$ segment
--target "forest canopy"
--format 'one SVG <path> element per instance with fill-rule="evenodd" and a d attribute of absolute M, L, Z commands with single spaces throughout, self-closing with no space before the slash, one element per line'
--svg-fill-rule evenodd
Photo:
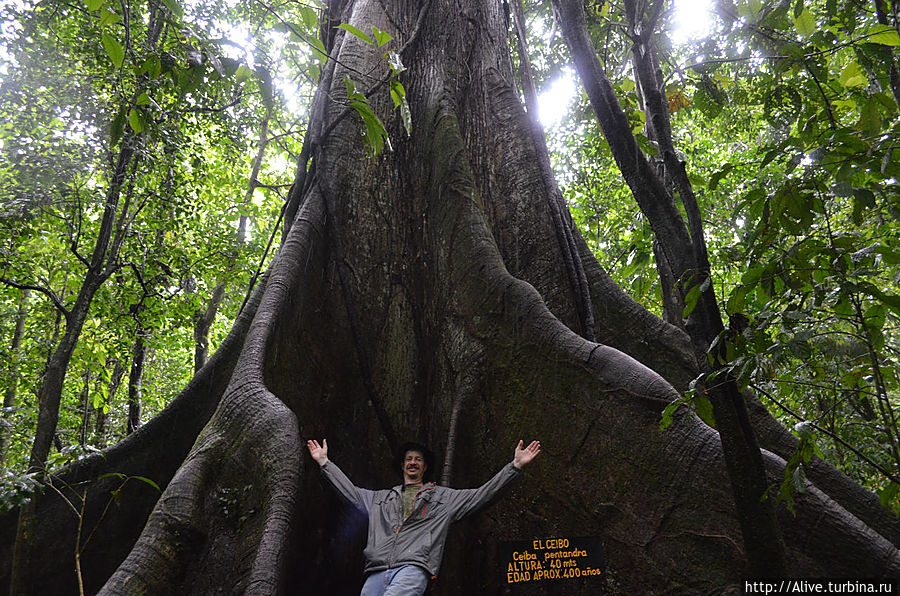
<path fill-rule="evenodd" d="M 491 381 L 492 371 L 517 370 L 524 331 L 498 332 L 513 306 L 473 315 L 491 301 L 521 305 L 531 294 L 512 283 L 476 298 L 454 252 L 493 243 L 508 274 L 524 281 L 579 340 L 622 351 L 674 387 L 652 395 L 652 428 L 673 435 L 685 415 L 721 432 L 725 450 L 748 414 L 729 410 L 727 395 L 743 395 L 762 445 L 783 460 L 777 476 L 764 480 L 780 520 L 796 514 L 820 461 L 874 494 L 880 511 L 894 525 L 900 512 L 900 185 L 899 4 L 874 1 L 750 1 L 496 2 L 472 10 L 469 29 L 502 32 L 496 60 L 480 49 L 464 53 L 429 20 L 444 2 L 290 2 L 191 0 L 16 0 L 0 7 L 0 425 L 0 512 L 23 516 L 39 500 L 59 496 L 81 521 L 89 498 L 66 484 L 66 470 L 85 470 L 184 394 L 208 381 L 217 388 L 185 450 L 224 394 L 239 392 L 232 367 L 258 381 L 299 418 L 299 432 L 342 428 L 333 411 L 340 403 L 373 451 L 394 448 L 403 430 L 446 451 L 445 472 L 475 482 L 452 461 L 458 433 L 503 435 L 507 418 L 531 428 L 520 404 L 502 415 L 484 395 L 528 392 L 525 380 Z M 453 218 L 430 201 L 459 195 L 480 207 L 488 240 L 435 231 Z M 116 504 L 125 484 L 147 491 L 147 513 L 172 477 L 105 470 Z M 645 310 L 622 318 L 597 292 L 607 278 Z M 321 240 L 304 262 L 324 272 L 311 281 L 281 262 L 293 255 L 294 246 Z M 525 182 L 508 181 L 516 165 L 528 162 L 547 197 L 529 207 Z M 585 382 L 563 364 L 545 382 L 587 393 Z M 560 432 L 581 446 L 593 429 L 562 418 Z M 311 403 L 288 381 L 290 357 L 311 362 L 298 367 Z M 554 231 L 532 238 L 528 223 L 541 208 Z M 288 306 L 268 306 L 283 287 L 295 288 Z M 429 104 L 436 76 L 452 98 Z M 485 115 L 511 124 L 508 136 L 491 129 Z M 461 131 L 445 139 L 439 124 L 450 118 Z M 380 468 L 363 457 L 349 466 L 357 472 Z M 899 538 L 852 510 L 894 545 Z M 123 558 L 89 581 L 99 588 Z M 437 68 L 442 46 L 461 51 Z M 481 421 L 459 430 L 464 413 Z M 503 153 L 528 142 L 530 154 Z M 469 156 L 458 167 L 449 147 Z M 512 99 L 492 95 L 499 86 L 512 91 Z M 251 330 L 266 320 L 266 340 Z M 306 321 L 316 320 L 344 343 Z M 461 449 L 462 463 L 478 459 Z"/>

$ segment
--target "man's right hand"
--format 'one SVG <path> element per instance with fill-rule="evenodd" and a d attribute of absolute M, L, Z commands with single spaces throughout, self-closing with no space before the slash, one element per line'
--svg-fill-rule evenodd
<path fill-rule="evenodd" d="M 327 453 L 328 451 L 327 440 L 323 439 L 321 446 L 317 440 L 308 440 L 307 445 L 311 457 L 321 466 L 328 462 Z"/>

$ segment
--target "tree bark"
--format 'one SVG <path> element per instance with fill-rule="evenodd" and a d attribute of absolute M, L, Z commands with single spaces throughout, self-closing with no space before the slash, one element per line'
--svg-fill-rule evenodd
<path fill-rule="evenodd" d="M 141 387 L 145 361 L 148 349 L 144 341 L 143 335 L 144 331 L 139 329 L 136 335 L 132 350 L 132 362 L 129 375 L 128 392 L 128 415 L 126 421 L 126 434 L 130 434 L 136 430 L 141 424 L 142 396 L 141 391 Z"/>

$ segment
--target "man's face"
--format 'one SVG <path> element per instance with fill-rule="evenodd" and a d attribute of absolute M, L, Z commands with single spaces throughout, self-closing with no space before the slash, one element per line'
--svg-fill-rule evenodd
<path fill-rule="evenodd" d="M 421 483 L 425 472 L 427 468 L 423 454 L 418 451 L 407 451 L 404 457 L 403 464 L 404 483 L 411 484 Z"/>

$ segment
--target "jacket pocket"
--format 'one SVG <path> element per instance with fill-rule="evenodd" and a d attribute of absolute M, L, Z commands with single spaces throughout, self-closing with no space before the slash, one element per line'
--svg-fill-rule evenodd
<path fill-rule="evenodd" d="M 422 565 L 427 565 L 429 558 L 432 545 L 432 535 L 431 528 L 427 526 L 421 526 L 414 528 L 410 528 L 406 530 L 401 551 L 399 555 L 397 563 L 418 563 Z M 401 532 L 402 536 L 405 532 Z"/>

